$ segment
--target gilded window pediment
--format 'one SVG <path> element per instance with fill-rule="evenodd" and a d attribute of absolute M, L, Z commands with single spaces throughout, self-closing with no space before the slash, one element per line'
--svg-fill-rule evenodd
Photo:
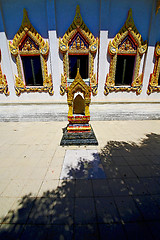
<path fill-rule="evenodd" d="M 135 44 L 129 36 L 129 35 L 122 41 L 123 42 L 119 44 L 117 53 L 122 54 L 136 54 L 136 52 L 137 48 Z"/>
<path fill-rule="evenodd" d="M 70 70 L 69 61 L 69 55 L 88 55 L 89 61 L 88 65 L 89 76 L 88 76 L 93 95 L 97 95 L 97 80 L 95 81 L 96 78 L 94 72 L 94 60 L 95 54 L 98 48 L 98 38 L 95 38 L 88 28 L 84 22 L 80 13 L 80 9 L 77 5 L 76 12 L 74 19 L 72 23 L 62 38 L 59 38 L 59 48 L 60 50 L 63 54 L 63 64 L 64 72 L 61 76 L 61 80 L 60 93 L 62 95 L 66 92 L 68 91 L 68 84 L 67 79 L 69 79 L 69 68 Z"/>
<path fill-rule="evenodd" d="M 135 92 L 138 94 L 140 94 L 142 87 L 143 77 L 143 73 L 139 75 L 140 64 L 142 56 L 146 51 L 147 49 L 147 43 L 146 41 L 144 42 L 134 23 L 134 21 L 132 15 L 132 10 L 130 9 L 128 13 L 128 15 L 127 19 L 125 23 L 118 33 L 116 35 L 113 40 L 109 42 L 108 50 L 111 58 L 109 73 L 106 78 L 105 88 L 104 93 L 105 95 L 109 94 L 109 92 L 129 91 Z M 117 62 L 118 55 L 135 56 L 135 60 L 133 70 L 132 82 L 130 86 L 115 86 L 115 81 Z"/>
<path fill-rule="evenodd" d="M 19 50 L 21 54 L 26 54 L 26 55 L 30 54 L 34 54 L 39 53 L 39 47 L 27 34 L 27 36 L 23 42 L 19 45 Z"/>
<path fill-rule="evenodd" d="M 23 19 L 22 22 L 21 26 L 18 31 L 14 37 L 12 42 L 9 42 L 9 46 L 11 54 L 15 57 L 17 67 L 18 75 L 19 76 L 15 76 L 15 86 L 16 94 L 19 95 L 23 92 L 47 92 L 51 95 L 53 95 L 53 87 L 51 75 L 52 74 L 48 75 L 47 64 L 47 59 L 49 51 L 49 46 L 47 41 L 45 42 L 41 36 L 35 29 L 30 22 L 27 13 L 28 12 L 24 9 Z M 42 72 L 43 84 L 42 86 L 37 86 L 29 87 L 31 86 L 26 86 L 21 56 L 39 56 L 40 58 L 40 63 Z"/>
<path fill-rule="evenodd" d="M 98 38 L 95 38 L 88 28 L 84 22 L 80 13 L 80 7 L 78 6 L 77 5 L 76 12 L 74 19 L 72 23 L 64 35 L 62 39 L 60 37 L 60 42 L 67 46 L 69 42 L 77 32 L 78 31 L 79 31 L 81 35 L 85 38 L 89 45 L 93 45 L 98 43 Z M 62 50 L 60 46 L 60 50 Z"/>
<path fill-rule="evenodd" d="M 78 32 L 69 43 L 69 51 L 68 49 L 69 54 L 79 54 L 88 53 L 89 51 L 89 45 L 85 40 L 79 33 L 80 32 Z"/>

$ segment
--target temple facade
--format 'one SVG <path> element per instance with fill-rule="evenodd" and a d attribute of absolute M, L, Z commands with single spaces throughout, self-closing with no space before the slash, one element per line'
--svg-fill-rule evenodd
<path fill-rule="evenodd" d="M 69 1 L 61 0 L 27 0 L 29 1 L 19 0 L 14 1 L 8 0 L 0 0 L 0 90 L 1 120 L 11 120 L 31 119 L 30 116 L 34 119 L 40 118 L 43 120 L 62 120 L 73 119 L 75 114 L 81 114 L 86 121 L 87 117 L 91 115 L 91 120 L 97 113 L 97 120 L 100 120 L 100 112 L 108 110 L 104 106 L 108 104 L 123 103 L 141 104 L 160 103 L 160 29 L 159 25 L 160 19 L 160 1 L 152 0 L 127 1 L 109 0 L 90 0 L 86 1 L 82 0 Z"/>

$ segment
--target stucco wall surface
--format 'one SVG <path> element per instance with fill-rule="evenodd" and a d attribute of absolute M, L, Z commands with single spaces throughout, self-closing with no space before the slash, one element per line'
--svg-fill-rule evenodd
<path fill-rule="evenodd" d="M 77 4 L 79 5 L 83 20 L 94 36 L 99 38 L 99 48 L 96 54 L 94 64 L 94 71 L 96 74 L 98 82 L 98 92 L 97 96 L 92 96 L 92 104 L 91 109 L 98 103 L 127 102 L 125 103 L 160 102 L 160 93 L 156 92 L 148 95 L 147 91 L 150 75 L 153 71 L 155 60 L 154 53 L 156 41 L 160 41 L 160 29 L 159 25 L 160 19 L 160 11 L 156 16 L 155 12 L 156 6 L 156 0 L 124 0 L 120 1 L 116 0 L 76 0 L 72 1 L 58 0 L 30 0 L 26 1 L 22 0 L 0 0 L 0 35 L 1 63 L 2 73 L 6 75 L 10 93 L 9 97 L 0 93 L 0 104 L 29 104 L 30 107 L 24 109 L 29 112 L 32 105 L 39 103 L 48 104 L 52 103 L 56 104 L 63 103 L 59 108 L 57 104 L 57 114 L 64 111 L 62 106 L 66 106 L 67 100 L 66 94 L 62 97 L 59 92 L 61 81 L 61 73 L 63 73 L 63 57 L 59 50 L 59 37 L 63 37 L 68 28 L 71 24 L 74 18 Z M 9 50 L 9 41 L 12 41 L 20 26 L 23 18 L 23 9 L 26 9 L 31 23 L 44 40 L 48 41 L 50 49 L 47 63 L 48 69 L 48 73 L 52 75 L 54 94 L 52 97 L 47 93 L 22 93 L 19 97 L 16 95 L 14 87 L 15 83 L 15 75 L 17 75 L 17 69 L 15 61 Z M 148 48 L 141 61 L 139 73 L 143 73 L 143 85 L 141 95 L 131 92 L 118 92 L 109 93 L 106 97 L 104 94 L 104 88 L 106 77 L 109 72 L 110 62 L 110 56 L 108 52 L 108 44 L 115 36 L 124 24 L 127 18 L 128 12 L 131 7 L 135 25 L 144 40 L 148 41 Z M 11 105 L 5 105 L 6 108 Z M 4 105 L 1 105 L 3 110 Z M 64 107 L 65 111 L 68 108 Z"/>

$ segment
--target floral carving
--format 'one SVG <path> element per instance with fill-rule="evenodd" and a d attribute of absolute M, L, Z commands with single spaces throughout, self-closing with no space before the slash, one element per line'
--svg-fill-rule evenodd
<path fill-rule="evenodd" d="M 150 77 L 147 93 L 148 95 L 152 93 L 153 92 L 160 92 L 160 86 L 158 86 L 158 82 L 160 70 L 160 42 L 157 42 L 155 48 L 155 61 L 153 73 L 150 76 Z"/>
<path fill-rule="evenodd" d="M 133 44 L 131 40 L 127 35 L 127 39 L 126 37 L 125 41 L 122 42 L 122 44 L 120 44 L 118 48 L 118 52 L 122 54 L 122 53 L 125 54 L 125 53 L 128 54 L 130 53 L 131 55 L 131 53 L 136 54 L 136 45 L 135 47 L 134 42 Z"/>
<path fill-rule="evenodd" d="M 2 74 L 1 65 L 0 66 L 0 93 L 4 93 L 7 97 L 9 95 L 8 86 L 7 79 L 6 81 L 6 76 Z M 0 60 L 1 58 L 1 50 L 0 52 Z"/>
<path fill-rule="evenodd" d="M 26 55 L 31 54 L 32 51 L 32 54 L 36 54 L 37 52 L 39 55 L 39 49 L 38 45 L 37 45 L 32 41 L 30 37 L 27 36 L 27 37 L 23 43 L 19 46 L 20 53 L 24 55 L 26 52 Z"/>

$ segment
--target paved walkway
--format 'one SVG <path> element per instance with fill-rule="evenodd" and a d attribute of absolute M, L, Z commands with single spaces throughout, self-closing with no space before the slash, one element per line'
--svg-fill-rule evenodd
<path fill-rule="evenodd" d="M 28 122 L 0 123 L 0 239 L 18 239 L 22 240 L 27 239 L 35 240 L 44 239 L 64 240 L 77 239 L 89 240 L 94 239 L 128 239 L 141 240 L 160 239 L 159 231 L 160 227 L 160 121 L 156 120 L 152 121 L 119 121 L 91 122 L 99 143 L 98 146 L 63 147 L 59 146 L 62 135 L 62 129 L 66 126 L 67 122 Z"/>

